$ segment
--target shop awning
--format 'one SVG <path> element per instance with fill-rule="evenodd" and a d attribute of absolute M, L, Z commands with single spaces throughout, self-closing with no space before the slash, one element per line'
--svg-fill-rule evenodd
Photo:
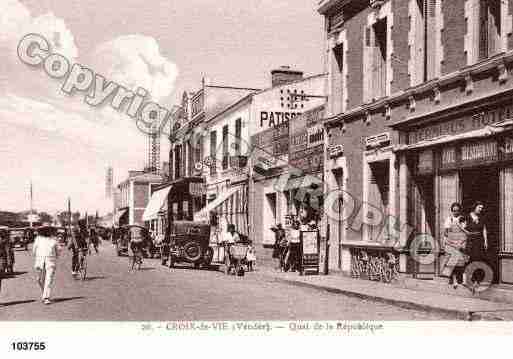
<path fill-rule="evenodd" d="M 146 221 L 157 219 L 159 211 L 161 210 L 164 205 L 170 191 L 173 186 L 168 186 L 168 187 L 158 190 L 153 193 L 147 206 L 143 214 L 143 220 Z"/>
<path fill-rule="evenodd" d="M 403 145 L 395 147 L 395 151 L 403 151 L 423 149 L 424 148 L 463 140 L 489 137 L 500 133 L 505 131 L 509 129 L 513 126 L 513 120 L 507 120 L 502 122 L 486 126 L 484 128 L 466 132 L 461 134 L 453 135 L 445 135 L 437 137 L 432 139 L 420 141 L 420 142 L 410 145 Z"/>
<path fill-rule="evenodd" d="M 128 209 L 126 208 L 124 209 L 122 209 L 117 212 L 116 213 L 113 218 L 113 221 L 114 225 L 119 225 L 119 221 L 122 216 L 126 213 L 127 213 Z"/>
<path fill-rule="evenodd" d="M 284 191 L 288 191 L 293 189 L 304 188 L 309 188 L 317 186 L 318 188 L 322 188 L 323 184 L 322 180 L 315 176 L 309 175 L 305 176 L 295 178 L 291 178 L 289 179 L 285 188 Z"/>
<path fill-rule="evenodd" d="M 224 192 L 218 197 L 216 199 L 209 203 L 199 211 L 194 214 L 194 220 L 196 221 L 209 220 L 209 216 L 210 212 L 214 210 L 217 207 L 222 204 L 239 190 L 240 186 L 230 188 Z"/>

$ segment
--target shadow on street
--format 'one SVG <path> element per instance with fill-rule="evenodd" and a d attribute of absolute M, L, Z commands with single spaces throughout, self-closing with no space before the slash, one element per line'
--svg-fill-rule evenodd
<path fill-rule="evenodd" d="M 64 302 L 74 300 L 80 299 L 84 299 L 86 297 L 80 296 L 76 296 L 72 297 L 56 298 L 55 298 L 51 300 L 55 303 Z"/>
<path fill-rule="evenodd" d="M 13 301 L 4 303 L 0 303 L 0 307 L 12 306 L 13 305 L 25 304 L 35 302 L 35 300 L 21 300 L 17 301 Z"/>
<path fill-rule="evenodd" d="M 86 276 L 85 281 L 92 281 L 96 280 L 105 279 L 108 277 L 104 276 L 90 276 L 92 277 L 87 277 Z"/>

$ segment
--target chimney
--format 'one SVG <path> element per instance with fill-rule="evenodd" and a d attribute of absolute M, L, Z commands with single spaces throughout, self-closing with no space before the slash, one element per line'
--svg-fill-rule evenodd
<path fill-rule="evenodd" d="M 271 71 L 272 83 L 272 87 L 273 87 L 300 80 L 303 79 L 303 71 L 292 70 L 290 66 L 282 66 L 279 68 Z"/>

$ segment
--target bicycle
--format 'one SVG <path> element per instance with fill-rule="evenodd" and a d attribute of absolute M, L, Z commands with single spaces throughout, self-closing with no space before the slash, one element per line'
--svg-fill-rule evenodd
<path fill-rule="evenodd" d="M 136 268 L 138 269 L 136 270 L 140 270 L 142 265 L 143 260 L 143 256 L 141 250 L 139 249 L 135 250 L 137 251 L 133 251 L 133 255 L 131 256 L 129 256 L 129 271 L 135 270 L 133 269 Z"/>
<path fill-rule="evenodd" d="M 78 271 L 82 280 L 84 280 L 86 279 L 87 271 L 87 257 L 86 252 L 85 250 L 81 250 L 79 256 L 79 266 Z"/>

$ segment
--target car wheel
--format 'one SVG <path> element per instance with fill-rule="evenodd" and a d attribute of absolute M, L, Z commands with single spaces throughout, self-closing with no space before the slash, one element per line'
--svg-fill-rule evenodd
<path fill-rule="evenodd" d="M 192 262 L 196 262 L 200 260 L 202 256 L 202 250 L 200 245 L 196 242 L 190 242 L 185 244 L 184 249 L 183 247 L 184 256 L 188 261 Z"/>

